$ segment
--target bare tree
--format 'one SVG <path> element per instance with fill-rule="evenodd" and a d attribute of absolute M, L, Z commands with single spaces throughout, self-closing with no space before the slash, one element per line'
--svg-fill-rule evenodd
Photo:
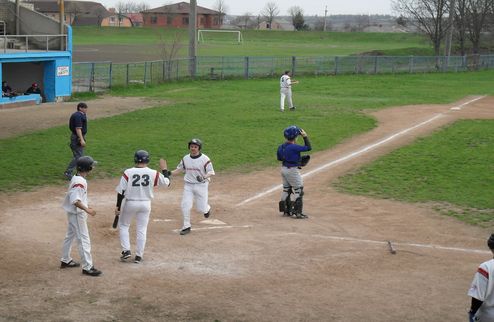
<path fill-rule="evenodd" d="M 219 23 L 220 27 L 223 23 L 223 19 L 227 12 L 228 8 L 224 0 L 216 0 L 215 5 L 214 3 L 214 8 L 217 12 L 218 25 Z"/>
<path fill-rule="evenodd" d="M 472 50 L 473 54 L 477 54 L 480 52 L 480 48 L 481 34 L 486 29 L 487 19 L 492 9 L 492 0 L 467 0 L 467 7 L 466 5 L 467 12 L 466 18 L 467 26 L 467 38 L 471 41 L 472 45 Z"/>
<path fill-rule="evenodd" d="M 82 11 L 79 7 L 79 4 L 76 2 L 70 2 L 66 8 L 65 7 L 65 12 L 69 14 L 69 23 L 72 24 L 78 15 L 78 14 L 82 13 Z"/>
<path fill-rule="evenodd" d="M 454 21 L 455 33 L 455 38 L 458 42 L 459 48 L 461 55 L 466 55 L 466 44 L 467 36 L 466 38 L 467 18 L 467 8 L 466 10 L 468 0 L 456 0 L 457 4 L 456 4 Z"/>
<path fill-rule="evenodd" d="M 252 18 L 252 14 L 248 12 L 247 12 L 242 15 L 236 17 L 232 22 L 232 24 L 242 29 L 247 29 L 252 27 L 255 23 Z"/>
<path fill-rule="evenodd" d="M 297 6 L 291 6 L 288 11 L 290 15 L 292 20 L 292 24 L 296 31 L 297 30 L 302 30 L 307 28 L 307 25 L 305 25 L 305 20 L 303 14 L 303 10 L 301 7 Z"/>
<path fill-rule="evenodd" d="M 445 37 L 449 27 L 447 23 L 446 15 L 448 14 L 449 4 L 449 0 L 393 0 L 392 2 L 394 10 L 403 17 L 411 24 L 416 26 L 419 30 L 428 36 L 433 45 L 435 55 L 439 58 L 441 43 Z M 436 61 L 436 65 L 438 65 L 438 61 Z"/>
<path fill-rule="evenodd" d="M 276 3 L 274 2 L 268 2 L 261 13 L 264 17 L 269 25 L 269 29 L 271 30 L 272 28 L 272 24 L 274 20 L 274 19 L 279 13 L 279 9 Z"/>

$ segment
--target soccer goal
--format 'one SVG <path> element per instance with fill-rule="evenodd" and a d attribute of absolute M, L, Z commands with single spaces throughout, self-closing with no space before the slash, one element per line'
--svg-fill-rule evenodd
<path fill-rule="evenodd" d="M 242 32 L 238 30 L 198 30 L 198 42 L 201 43 L 216 41 L 226 41 L 235 42 L 239 44 L 243 42 Z"/>

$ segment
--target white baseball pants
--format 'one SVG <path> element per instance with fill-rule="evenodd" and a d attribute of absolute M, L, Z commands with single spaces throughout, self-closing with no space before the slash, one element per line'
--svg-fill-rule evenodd
<path fill-rule="evenodd" d="M 297 188 L 303 187 L 303 179 L 298 168 L 296 167 L 286 168 L 288 167 L 282 167 L 281 172 L 282 179 L 283 183 L 283 187 L 292 187 L 293 193 L 293 201 L 300 197 L 300 192 Z M 283 191 L 281 196 L 281 200 L 285 200 L 288 195 L 287 191 Z"/>
<path fill-rule="evenodd" d="M 81 265 L 84 270 L 90 270 L 93 266 L 89 233 L 87 223 L 88 214 L 84 212 L 80 212 L 76 214 L 72 213 L 67 213 L 68 225 L 66 236 L 63 242 L 61 262 L 69 263 L 72 259 L 70 255 L 71 251 L 71 246 L 74 239 L 76 239 L 78 243 L 78 249 L 81 260 Z"/>
<path fill-rule="evenodd" d="M 183 225 L 182 229 L 185 229 L 191 227 L 190 218 L 190 214 L 193 204 L 194 198 L 196 202 L 196 209 L 203 214 L 207 213 L 210 209 L 210 205 L 208 203 L 208 187 L 209 183 L 206 179 L 206 182 L 194 184 L 190 183 L 185 183 L 184 186 L 183 196 L 181 205 L 183 217 Z"/>
<path fill-rule="evenodd" d="M 143 257 L 147 235 L 147 229 L 151 208 L 151 200 L 126 200 L 122 207 L 119 222 L 119 231 L 121 247 L 123 251 L 131 250 L 129 234 L 129 230 L 131 222 L 134 217 L 136 218 L 136 250 L 135 252 L 137 256 Z"/>
<path fill-rule="evenodd" d="M 288 88 L 281 88 L 280 91 L 280 109 L 284 111 L 285 99 L 287 99 L 289 108 L 293 108 L 292 93 L 292 91 L 290 87 Z"/>

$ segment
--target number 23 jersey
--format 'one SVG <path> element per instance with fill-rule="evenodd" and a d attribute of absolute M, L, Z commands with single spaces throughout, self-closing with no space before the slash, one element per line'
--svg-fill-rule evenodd
<path fill-rule="evenodd" d="M 154 196 L 153 191 L 155 186 L 164 185 L 170 186 L 170 180 L 162 175 L 163 174 L 155 170 L 145 167 L 140 168 L 138 167 L 134 167 L 125 170 L 116 189 L 116 193 L 124 194 L 127 200 L 151 200 Z"/>

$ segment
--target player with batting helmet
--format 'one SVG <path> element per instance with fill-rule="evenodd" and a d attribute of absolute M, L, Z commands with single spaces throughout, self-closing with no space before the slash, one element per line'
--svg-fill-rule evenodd
<path fill-rule="evenodd" d="M 281 174 L 283 182 L 283 190 L 279 204 L 279 211 L 288 216 L 293 216 L 300 219 L 308 217 L 303 214 L 303 180 L 300 174 L 300 169 L 307 164 L 310 156 L 301 156 L 301 152 L 311 151 L 311 145 L 306 131 L 294 125 L 284 129 L 284 136 L 287 141 L 279 146 L 277 152 L 277 159 L 282 162 Z M 296 139 L 300 134 L 303 138 L 304 142 L 304 146 L 296 144 Z M 294 196 L 293 202 L 291 196 L 292 192 Z"/>
<path fill-rule="evenodd" d="M 491 259 L 479 265 L 469 290 L 468 294 L 472 299 L 469 314 L 469 321 L 472 322 L 476 321 L 481 322 L 494 321 L 494 259 Z M 491 234 L 487 241 L 487 246 L 494 255 L 494 234 Z"/>

